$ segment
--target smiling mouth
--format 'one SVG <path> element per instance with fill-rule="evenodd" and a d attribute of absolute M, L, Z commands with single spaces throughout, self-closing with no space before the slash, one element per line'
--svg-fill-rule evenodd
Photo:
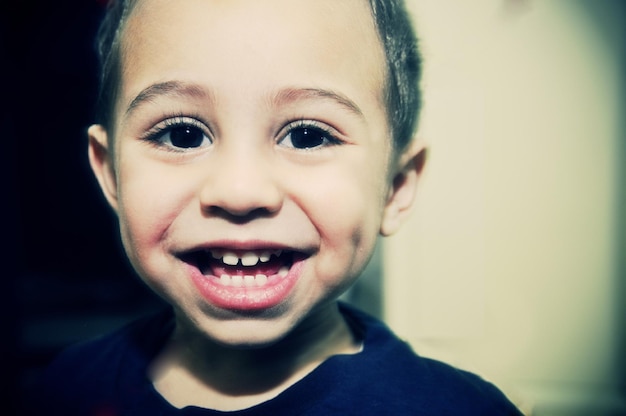
<path fill-rule="evenodd" d="M 252 288 L 265 286 L 270 279 L 282 278 L 286 277 L 295 261 L 305 258 L 305 254 L 290 250 L 253 250 L 202 249 L 189 252 L 181 256 L 182 260 L 198 269 L 205 276 L 215 278 L 220 285 L 224 286 Z"/>

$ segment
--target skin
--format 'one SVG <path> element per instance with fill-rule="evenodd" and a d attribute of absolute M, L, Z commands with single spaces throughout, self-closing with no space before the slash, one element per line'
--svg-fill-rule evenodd
<path fill-rule="evenodd" d="M 99 124 L 89 128 L 89 159 L 109 204 L 118 213 L 122 238 L 128 257 L 143 280 L 175 308 L 176 330 L 153 364 L 150 375 L 157 390 L 175 407 L 194 405 L 222 410 L 244 409 L 276 396 L 332 355 L 358 353 L 360 345 L 337 310 L 336 298 L 357 279 L 371 256 L 377 236 L 393 234 L 409 211 L 423 162 L 424 151 L 417 143 L 398 155 L 391 148 L 383 97 L 384 57 L 367 3 L 359 0 L 271 1 L 142 0 L 132 14 L 122 34 L 122 84 L 115 114 L 114 138 Z M 281 247 L 299 252 L 304 258 L 290 275 L 295 284 L 278 303 L 264 308 L 228 308 L 205 299 L 192 281 L 193 269 L 180 254 L 199 247 L 245 250 Z M 169 145 L 172 121 L 188 125 L 206 136 L 200 146 L 184 150 Z M 294 134 L 303 124 L 325 131 L 320 144 L 307 149 L 294 148 Z M 164 133 L 150 135 L 164 126 Z"/>

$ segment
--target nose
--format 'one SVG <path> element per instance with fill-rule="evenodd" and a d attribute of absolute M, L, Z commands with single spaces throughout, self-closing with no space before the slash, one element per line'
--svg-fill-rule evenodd
<path fill-rule="evenodd" d="M 202 210 L 207 214 L 225 217 L 237 221 L 247 221 L 257 217 L 265 217 L 273 215 L 281 209 L 283 202 L 284 196 L 279 184 L 276 170 L 269 158 L 251 151 L 239 152 L 235 149 L 225 150 L 208 163 L 211 165 L 201 188 L 199 197 Z"/>

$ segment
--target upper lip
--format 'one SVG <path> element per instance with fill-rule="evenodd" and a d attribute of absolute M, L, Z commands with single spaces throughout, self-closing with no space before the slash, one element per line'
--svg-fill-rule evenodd
<path fill-rule="evenodd" d="M 313 251 L 311 248 L 302 247 L 270 241 L 253 240 L 243 241 L 224 240 L 220 241 L 209 242 L 198 244 L 192 244 L 180 249 L 175 250 L 175 254 L 182 254 L 192 252 L 202 251 L 216 253 L 224 253 L 226 252 L 241 256 L 247 253 L 252 253 L 259 254 L 265 252 L 288 251 L 309 254 Z"/>

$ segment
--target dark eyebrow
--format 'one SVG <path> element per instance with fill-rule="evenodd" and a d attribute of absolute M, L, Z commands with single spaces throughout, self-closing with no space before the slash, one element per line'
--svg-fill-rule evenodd
<path fill-rule="evenodd" d="M 157 97 L 162 96 L 189 97 L 216 102 L 215 98 L 211 92 L 196 85 L 174 80 L 152 84 L 144 89 L 131 101 L 124 114 L 128 115 L 143 103 L 151 101 Z M 356 103 L 345 96 L 339 93 L 329 90 L 318 88 L 287 88 L 280 91 L 271 97 L 270 102 L 277 106 L 287 105 L 295 101 L 311 99 L 328 99 L 334 102 L 351 112 L 363 118 L 363 113 Z"/>
<path fill-rule="evenodd" d="M 298 100 L 315 99 L 329 99 L 351 112 L 363 118 L 363 113 L 356 103 L 347 97 L 337 92 L 329 90 L 317 88 L 288 88 L 280 91 L 275 95 L 274 95 L 270 101 L 274 104 L 279 106 L 288 104 Z"/>
<path fill-rule="evenodd" d="M 196 85 L 177 81 L 165 81 L 167 82 L 156 83 L 149 86 L 142 90 L 129 104 L 125 112 L 127 115 L 142 104 L 151 101 L 157 97 L 162 96 L 189 97 L 206 100 L 215 101 L 213 95 L 208 91 Z"/>

